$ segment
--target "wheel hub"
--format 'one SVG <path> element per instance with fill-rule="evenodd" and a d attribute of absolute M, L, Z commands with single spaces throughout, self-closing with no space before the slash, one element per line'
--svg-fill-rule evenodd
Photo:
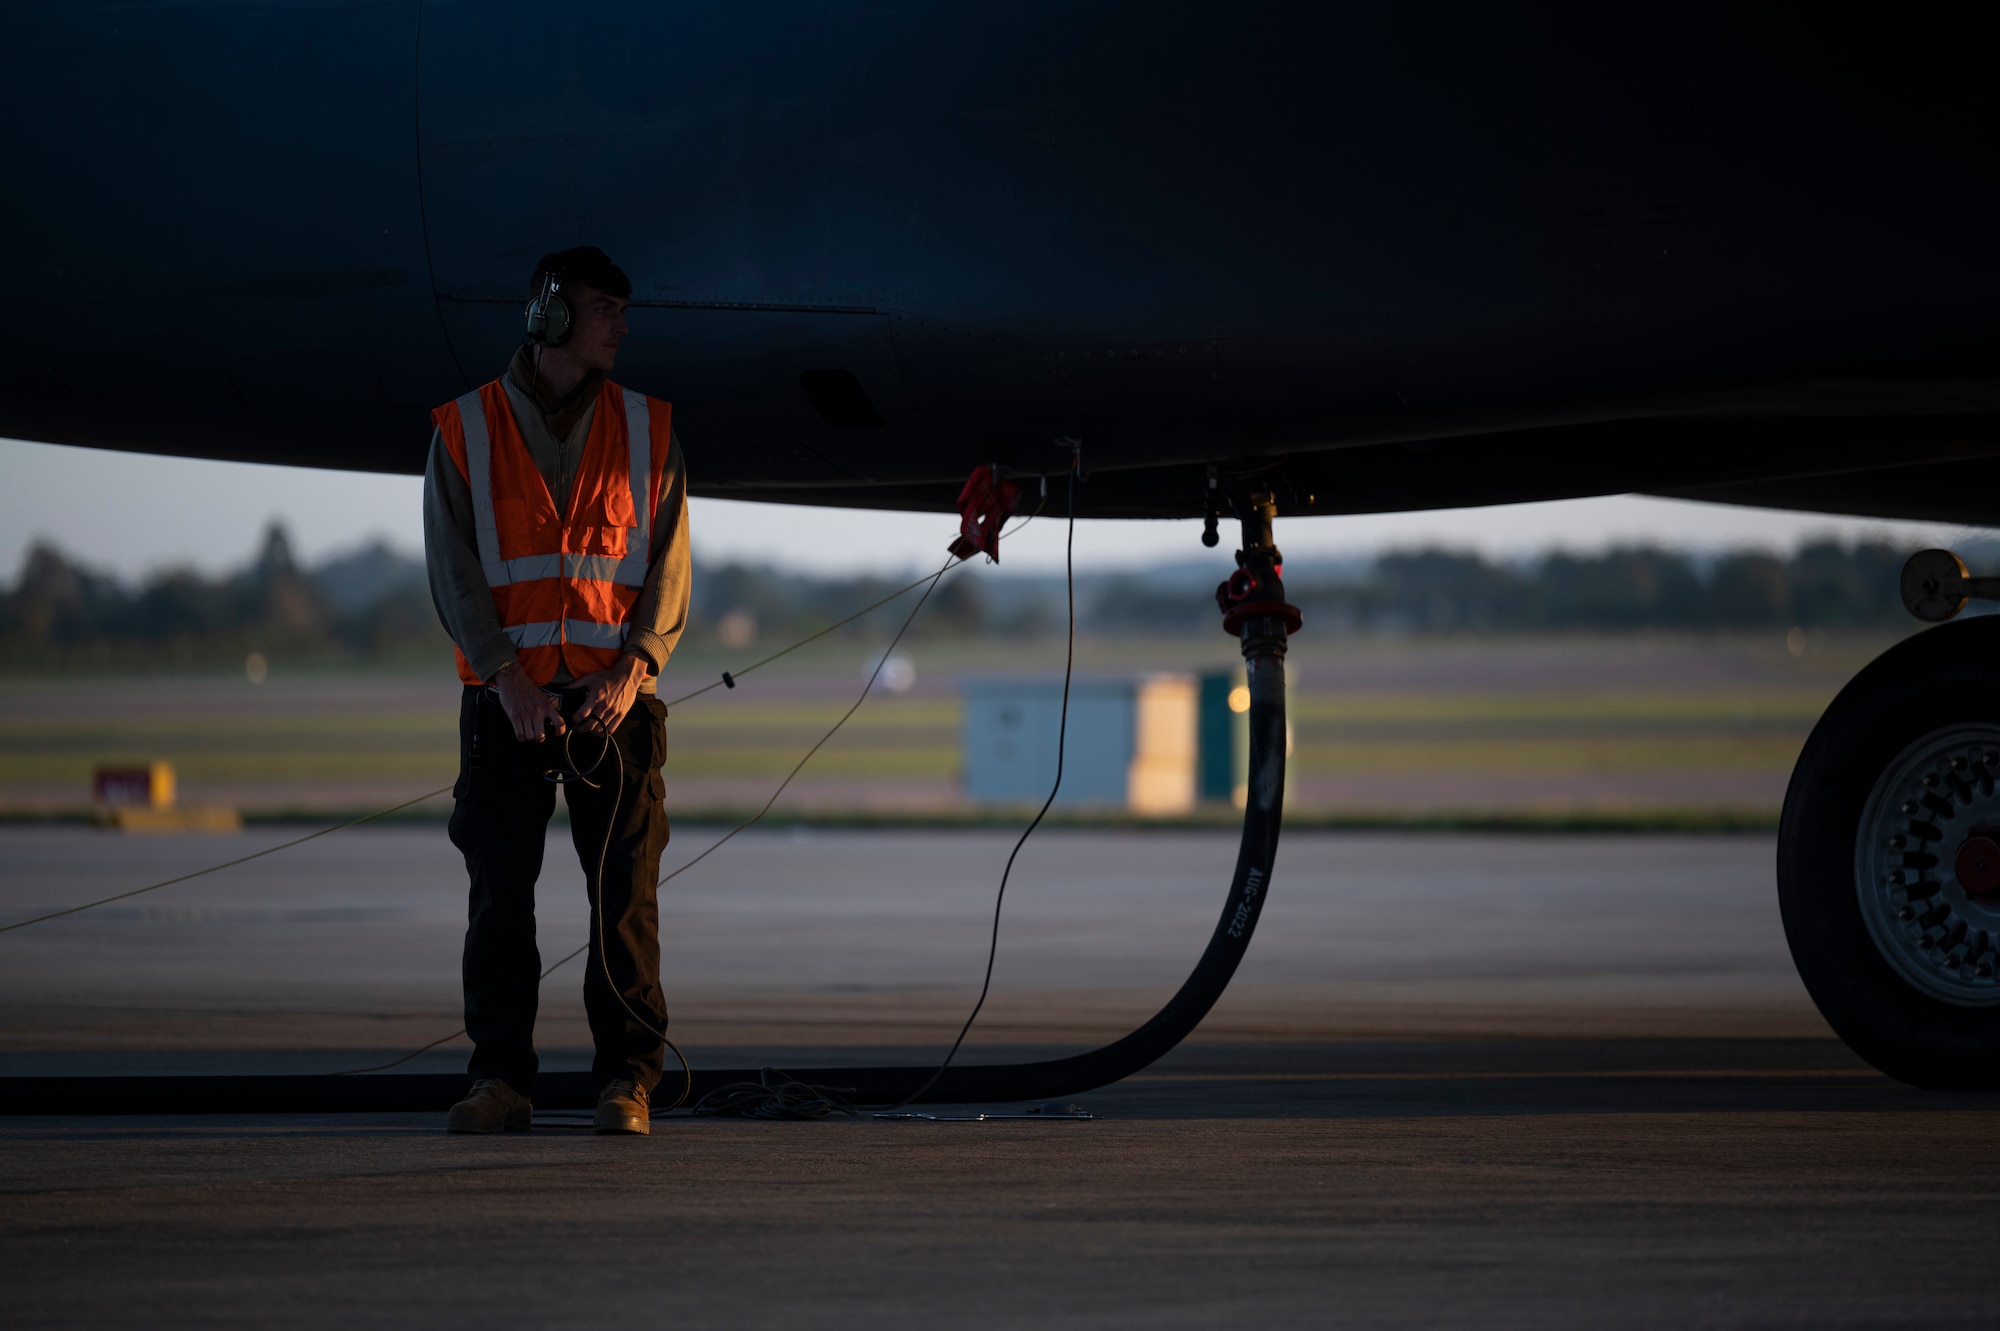
<path fill-rule="evenodd" d="M 1980 724 L 1943 727 L 1913 744 L 1881 773 L 1862 812 L 1856 847 L 1856 880 L 1862 916 L 1881 954 L 1902 977 L 1927 995 L 1958 1006 L 2000 1006 L 2000 853 L 2000 728 Z"/>
<path fill-rule="evenodd" d="M 2000 844 L 1984 833 L 1976 833 L 1964 840 L 1954 858 L 1954 875 L 1970 896 L 1983 898 L 2000 891 Z"/>

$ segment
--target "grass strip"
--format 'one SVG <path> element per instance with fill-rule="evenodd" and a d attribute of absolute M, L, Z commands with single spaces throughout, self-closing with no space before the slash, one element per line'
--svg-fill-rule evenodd
<path fill-rule="evenodd" d="M 1291 810 L 1285 817 L 1286 831 L 1358 831 L 1555 834 L 1566 833 L 1635 834 L 1772 834 L 1778 829 L 1778 810 L 1758 807 L 1666 808 L 1567 810 L 1441 810 L 1410 812 L 1318 810 Z M 789 811 L 765 820 L 770 827 L 893 831 L 989 830 L 1019 826 L 1020 810 L 1002 807 L 987 809 L 893 810 L 824 808 Z M 1051 810 L 1045 826 L 1085 830 L 1149 831 L 1236 830 L 1241 814 L 1221 806 L 1174 816 L 1141 816 L 1118 810 Z M 305 806 L 244 811 L 245 825 L 267 826 L 334 821 L 359 815 L 360 809 Z M 0 825 L 92 825 L 102 820 L 89 808 L 0 808 Z M 751 809 L 731 806 L 669 808 L 674 823 L 683 828 L 740 823 Z M 449 805 L 412 808 L 373 820 L 384 825 L 438 825 L 449 819 Z M 566 813 L 559 805 L 554 819 L 566 823 Z"/>

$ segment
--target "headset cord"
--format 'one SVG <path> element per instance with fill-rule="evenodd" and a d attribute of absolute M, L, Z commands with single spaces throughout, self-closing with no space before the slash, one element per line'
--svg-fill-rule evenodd
<path fill-rule="evenodd" d="M 683 1090 L 673 1105 L 682 1103 L 692 1091 L 691 1068 L 685 1055 L 663 1029 L 656 1029 L 630 1006 L 611 975 L 603 932 L 604 875 L 610 844 L 616 833 L 625 782 L 624 773 L 620 769 L 612 786 L 612 803 L 607 819 L 594 878 L 595 890 L 589 897 L 599 972 L 629 1018 L 674 1054 L 683 1072 Z M 616 750 L 615 735 L 609 731 L 601 734 L 599 756 L 588 769 L 583 769 L 575 761 L 570 747 L 575 731 L 566 729 L 562 740 L 563 756 L 569 775 L 551 774 L 550 779 L 564 785 L 579 784 L 594 790 L 603 789 L 602 783 L 592 778 Z"/>
<path fill-rule="evenodd" d="M 605 882 L 604 876 L 610 844 L 616 832 L 625 781 L 621 763 L 612 788 L 612 804 L 607 819 L 594 878 L 595 890 L 589 901 L 599 970 L 609 990 L 632 1021 L 659 1040 L 664 1048 L 673 1052 L 683 1072 L 683 1088 L 670 1109 L 685 1101 L 693 1089 L 691 1068 L 684 1054 L 663 1029 L 657 1029 L 632 1008 L 610 972 L 603 928 Z M 616 748 L 613 734 L 607 733 L 603 735 L 599 758 L 588 772 L 579 771 L 571 761 L 581 783 L 592 789 L 601 789 L 601 784 L 589 779 Z M 565 758 L 569 759 L 568 734 L 563 744 Z"/>
<path fill-rule="evenodd" d="M 658 886 L 662 886 L 694 867 L 736 836 L 761 820 L 807 763 L 846 723 L 864 702 L 894 649 L 900 642 L 942 578 L 965 561 L 952 557 L 935 573 L 910 586 L 928 584 L 876 662 L 854 702 L 796 763 L 758 811 L 735 826 L 692 858 L 660 878 Z M 682 1063 L 685 1087 L 671 1105 L 655 1108 L 654 1112 L 665 1112 L 682 1104 L 692 1090 L 691 1072 L 684 1056 L 661 1031 L 656 1030 L 633 1010 L 613 984 L 612 991 L 630 1018 L 671 1047 Z M 365 1068 L 344 1070 L 330 1075 L 356 1075 L 390 1070 L 466 1033 L 462 1027 L 391 1062 Z M 588 949 L 590 940 L 547 967 L 538 979 L 538 983 Z M 603 958 L 601 913 L 593 904 L 600 958 Z M 598 876 L 601 897 L 602 870 L 608 851 L 610 833 L 608 824 L 606 840 L 600 856 Z M 613 825 L 617 806 L 614 798 Z"/>
<path fill-rule="evenodd" d="M 1074 455 L 1068 479 L 1068 531 L 1065 550 L 1068 627 L 1067 648 L 1059 726 L 1056 773 L 1047 798 L 1014 845 L 1006 861 L 995 901 L 984 976 L 979 996 L 947 1054 L 925 1082 L 886 1113 L 901 1111 L 927 1093 L 947 1072 L 987 1000 L 997 956 L 998 935 L 1007 885 L 1018 854 L 1047 814 L 1062 784 L 1066 746 L 1066 725 L 1074 663 L 1076 623 L 1074 581 L 1075 490 L 1080 462 L 1080 451 Z"/>

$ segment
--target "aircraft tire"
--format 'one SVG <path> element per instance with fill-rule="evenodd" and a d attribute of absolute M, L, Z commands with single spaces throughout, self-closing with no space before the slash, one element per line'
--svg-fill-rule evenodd
<path fill-rule="evenodd" d="M 1946 624 L 1910 638 L 1877 658 L 1842 690 L 1819 721 L 1800 755 L 1788 788 L 1778 842 L 1779 901 L 1787 939 L 1802 980 L 1825 1019 L 1848 1045 L 1878 1069 L 1912 1085 L 1933 1089 L 2000 1090 L 2000 857 L 1986 856 L 1988 831 L 2000 840 L 2000 616 Z"/>

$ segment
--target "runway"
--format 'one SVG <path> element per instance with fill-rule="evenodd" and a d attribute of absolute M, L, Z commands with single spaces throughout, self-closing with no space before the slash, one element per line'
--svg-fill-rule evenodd
<path fill-rule="evenodd" d="M 1760 838 L 1310 836 L 1287 838 L 1267 915 L 1238 985 L 1194 1040 L 1143 1076 L 1082 1098 L 1096 1122 L 661 1122 L 649 1140 L 600 1139 L 548 1122 L 526 1137 L 450 1139 L 430 1117 L 0 1119 L 0 1266 L 14 1325 L 601 1325 L 605 1320 L 723 1327 L 782 1318 L 824 1326 L 1836 1325 L 1992 1326 L 2000 1314 L 1981 1217 L 2000 1199 L 1999 1112 L 1988 1098 L 1920 1093 L 1879 1078 L 1828 1037 L 1791 973 L 1770 891 L 1771 844 Z M 246 874 L 0 939 L 0 1072 L 323 1070 L 449 1030 L 460 887 L 442 828 L 402 828 L 319 841 Z M 793 833 L 780 829 L 746 838 L 669 888 L 667 966 L 676 1026 L 696 1061 L 917 1059 L 940 1050 L 975 990 L 1001 836 Z M 1118 1033 L 1175 985 L 1212 924 L 1232 850 L 1226 836 L 1064 833 L 1030 844 L 1008 907 L 992 1022 L 970 1046 L 978 1060 L 1073 1048 Z M 0 920 L 276 840 L 124 840 L 82 830 L 0 828 Z M 574 873 L 552 849 L 543 928 L 551 957 L 582 929 Z M 551 1066 L 580 1057 L 574 975 L 544 986 Z M 687 828 L 668 863 L 706 843 Z"/>

